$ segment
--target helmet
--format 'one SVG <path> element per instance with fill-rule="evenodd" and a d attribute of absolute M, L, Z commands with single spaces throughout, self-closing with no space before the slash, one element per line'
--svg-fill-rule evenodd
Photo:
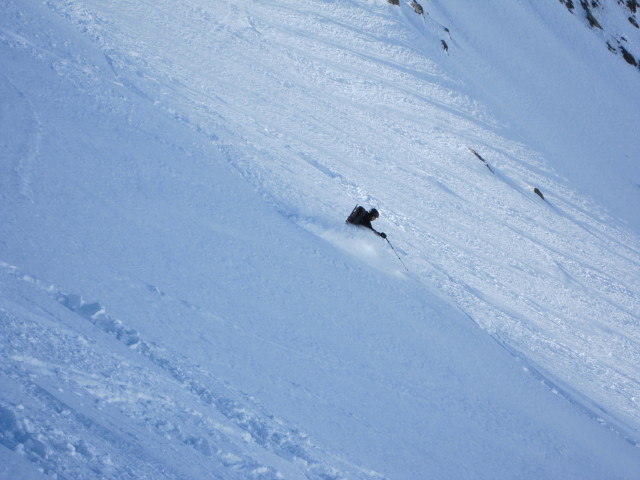
<path fill-rule="evenodd" d="M 373 208 L 369 211 L 369 217 L 372 218 L 374 217 L 377 218 L 379 217 L 379 213 L 377 209 Z"/>

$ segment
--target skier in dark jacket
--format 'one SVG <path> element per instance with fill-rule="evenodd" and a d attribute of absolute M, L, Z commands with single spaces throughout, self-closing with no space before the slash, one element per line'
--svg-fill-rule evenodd
<path fill-rule="evenodd" d="M 365 211 L 360 214 L 355 216 L 355 218 L 350 217 L 346 222 L 350 223 L 368 228 L 381 237 L 386 239 L 386 234 L 383 232 L 379 232 L 374 229 L 371 222 L 376 220 L 379 216 L 378 209 L 373 208 L 368 212 Z M 352 211 L 352 216 L 354 215 Z"/>

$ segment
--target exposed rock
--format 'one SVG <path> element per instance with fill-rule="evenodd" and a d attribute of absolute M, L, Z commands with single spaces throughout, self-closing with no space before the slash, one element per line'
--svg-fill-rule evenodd
<path fill-rule="evenodd" d="M 410 4 L 414 9 L 417 14 L 422 15 L 423 15 L 424 11 L 422 6 L 418 3 L 416 1 L 412 1 Z"/>

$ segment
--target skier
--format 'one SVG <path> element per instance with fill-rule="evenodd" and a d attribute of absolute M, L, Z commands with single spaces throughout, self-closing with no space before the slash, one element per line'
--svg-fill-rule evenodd
<path fill-rule="evenodd" d="M 349 216 L 346 220 L 347 223 L 368 228 L 382 238 L 386 239 L 387 242 L 394 252 L 408 273 L 408 269 L 388 239 L 385 233 L 376 231 L 372 226 L 371 222 L 376 220 L 379 216 L 378 209 L 373 208 L 368 212 L 363 206 L 356 205 Z"/>
<path fill-rule="evenodd" d="M 360 206 L 356 206 L 347 220 L 347 223 L 365 227 L 371 230 L 379 236 L 385 239 L 388 238 L 384 232 L 379 232 L 374 229 L 371 222 L 376 220 L 379 216 L 379 213 L 377 209 L 373 208 L 367 212 L 365 208 Z"/>

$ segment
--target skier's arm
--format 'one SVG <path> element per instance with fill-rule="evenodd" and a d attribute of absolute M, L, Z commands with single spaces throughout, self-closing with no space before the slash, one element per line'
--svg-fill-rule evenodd
<path fill-rule="evenodd" d="M 373 227 L 369 225 L 368 228 L 369 228 L 377 235 L 381 237 L 386 239 L 387 236 L 386 235 L 384 232 L 379 232 L 373 228 Z"/>

